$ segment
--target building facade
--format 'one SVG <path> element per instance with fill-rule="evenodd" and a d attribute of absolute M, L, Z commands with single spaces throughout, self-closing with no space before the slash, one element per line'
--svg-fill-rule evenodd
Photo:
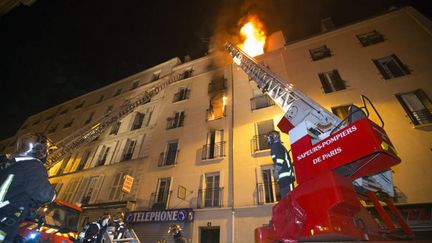
<path fill-rule="evenodd" d="M 166 233 L 169 225 L 177 221 L 184 229 L 184 234 L 194 242 L 200 242 L 204 239 L 216 239 L 212 242 L 254 242 L 254 229 L 268 222 L 271 216 L 271 208 L 280 197 L 274 178 L 269 149 L 264 134 L 277 128 L 277 123 L 284 113 L 267 96 L 263 95 L 243 71 L 234 65 L 215 66 L 214 56 L 210 55 L 183 64 L 176 58 L 29 117 L 15 136 L 0 142 L 5 152 L 12 151 L 16 137 L 29 131 L 43 132 L 57 142 L 87 124 L 93 124 L 101 117 L 154 85 L 176 75 L 181 75 L 181 80 L 168 86 L 149 102 L 136 108 L 132 113 L 111 127 L 96 140 L 84 146 L 55 165 L 49 172 L 51 182 L 55 184 L 60 199 L 81 205 L 85 210 L 82 221 L 95 219 L 105 213 L 126 212 L 142 242 L 156 242 L 164 238 L 169 242 L 170 238 Z M 432 73 L 429 60 L 432 55 L 432 23 L 412 8 L 405 8 L 295 42 L 268 47 L 270 51 L 257 57 L 258 61 L 326 108 L 343 117 L 347 114 L 347 107 L 352 104 L 362 106 L 360 98 L 362 94 L 370 98 L 385 123 L 385 128 L 403 162 L 392 169 L 399 203 L 431 203 L 432 197 L 429 188 L 432 182 L 427 170 L 431 161 L 432 134 L 432 105 L 430 99 L 432 95 Z M 289 149 L 289 136 L 283 133 L 282 140 Z M 370 119 L 380 122 L 372 111 Z"/>

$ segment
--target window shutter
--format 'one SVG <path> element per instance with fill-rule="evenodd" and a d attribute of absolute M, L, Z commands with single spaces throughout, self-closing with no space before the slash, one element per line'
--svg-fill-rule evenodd
<path fill-rule="evenodd" d="M 74 201 L 75 202 L 79 204 L 81 203 L 84 192 L 87 190 L 89 179 L 89 177 L 85 177 L 81 182 L 78 188 Z"/>
<path fill-rule="evenodd" d="M 393 54 L 393 55 L 390 56 L 398 63 L 398 64 L 402 69 L 405 74 L 410 74 L 410 72 L 408 68 L 407 69 L 406 65 L 403 64 L 397 56 Z"/>
<path fill-rule="evenodd" d="M 99 193 L 101 190 L 102 184 L 103 186 L 104 177 L 105 177 L 104 175 L 100 175 L 96 183 L 96 185 L 92 193 L 90 203 L 93 203 L 98 199 Z"/>
<path fill-rule="evenodd" d="M 344 81 L 342 80 L 340 75 L 338 71 L 336 70 L 334 70 L 332 71 L 334 79 L 331 81 L 333 81 L 333 85 L 335 89 L 335 90 L 339 91 L 340 90 L 346 89 Z"/>
<path fill-rule="evenodd" d="M 329 93 L 332 92 L 332 88 L 331 87 L 328 79 L 324 73 L 319 73 L 318 75 L 322 85 L 323 89 L 325 93 Z"/>
<path fill-rule="evenodd" d="M 378 60 L 372 59 L 372 60 L 376 66 L 377 68 L 380 72 L 384 78 L 385 79 L 390 79 L 390 77 L 386 71 L 384 69 L 381 64 Z"/>

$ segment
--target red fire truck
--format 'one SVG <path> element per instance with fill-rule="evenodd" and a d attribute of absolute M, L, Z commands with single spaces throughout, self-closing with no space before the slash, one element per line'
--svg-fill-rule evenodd
<path fill-rule="evenodd" d="M 77 234 L 80 214 L 82 213 L 82 209 L 75 205 L 59 200 L 55 200 L 55 201 L 37 210 L 35 217 L 26 220 L 21 223 L 19 229 L 19 235 L 27 242 L 41 242 L 60 243 L 73 242 L 73 240 L 77 239 Z"/>

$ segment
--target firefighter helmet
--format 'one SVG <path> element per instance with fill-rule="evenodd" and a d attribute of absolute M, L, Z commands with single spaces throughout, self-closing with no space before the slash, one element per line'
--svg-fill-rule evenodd
<path fill-rule="evenodd" d="M 25 134 L 18 138 L 15 151 L 12 155 L 12 157 L 30 156 L 39 160 L 44 163 L 48 155 L 48 151 L 50 146 L 50 140 L 42 134 L 38 133 L 29 133 Z"/>
<path fill-rule="evenodd" d="M 280 135 L 278 131 L 270 131 L 267 135 L 267 140 L 268 144 L 272 144 L 280 142 Z"/>
<path fill-rule="evenodd" d="M 123 222 L 124 220 L 124 216 L 123 212 L 117 212 L 113 217 L 113 222 L 117 223 L 119 222 Z"/>

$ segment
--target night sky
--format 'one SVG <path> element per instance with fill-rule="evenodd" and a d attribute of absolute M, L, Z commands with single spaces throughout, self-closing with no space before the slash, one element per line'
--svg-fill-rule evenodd
<path fill-rule="evenodd" d="M 206 0 L 176 1 L 161 0 L 155 1 L 129 0 L 38 0 L 31 7 L 20 6 L 0 18 L 0 81 L 1 99 L 0 140 L 14 135 L 17 130 L 27 117 L 68 100 L 96 89 L 177 56 L 183 59 L 188 53 L 193 59 L 205 55 L 209 41 L 218 36 L 237 35 L 242 17 L 253 13 L 258 14 L 264 23 L 268 34 L 281 29 L 289 41 L 305 37 L 320 32 L 320 18 L 332 17 L 336 27 L 383 13 L 391 6 L 399 7 L 411 5 L 431 19 L 432 8 L 429 0 L 268 0 Z"/>

